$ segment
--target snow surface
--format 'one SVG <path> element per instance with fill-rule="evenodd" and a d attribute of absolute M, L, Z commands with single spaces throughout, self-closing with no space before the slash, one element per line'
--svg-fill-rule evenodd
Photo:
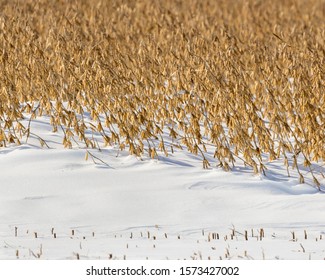
<path fill-rule="evenodd" d="M 254 175 L 250 169 L 240 165 L 228 173 L 214 166 L 207 170 L 203 169 L 200 157 L 192 155 L 184 150 L 177 150 L 167 157 L 160 155 L 159 159 L 137 158 L 117 151 L 113 146 L 89 151 L 110 166 L 95 159 L 96 165 L 91 159 L 85 160 L 85 150 L 82 146 L 69 149 L 62 149 L 62 133 L 52 133 L 48 118 L 42 117 L 32 122 L 32 132 L 44 138 L 51 149 L 41 148 L 35 135 L 20 146 L 12 146 L 0 149 L 0 259 L 110 259 L 289 259 L 325 259 L 325 195 L 314 187 L 308 178 L 305 184 L 299 184 L 298 176 L 293 169 L 289 178 L 281 160 L 267 163 L 268 170 L 266 175 Z M 261 241 L 259 229 L 264 229 L 265 234 Z M 247 230 L 248 241 L 244 239 Z M 320 178 L 323 187 L 325 182 Z M 314 168 L 324 168 L 320 165 Z"/>

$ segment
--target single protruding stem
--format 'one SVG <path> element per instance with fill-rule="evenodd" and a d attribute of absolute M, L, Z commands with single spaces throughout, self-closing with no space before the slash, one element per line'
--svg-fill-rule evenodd
<path fill-rule="evenodd" d="M 305 253 L 305 249 L 301 243 L 300 244 L 301 249 L 302 247 L 303 253 Z"/>
<path fill-rule="evenodd" d="M 264 229 L 262 227 L 260 230 L 260 240 L 261 240 L 265 237 L 264 233 Z"/>

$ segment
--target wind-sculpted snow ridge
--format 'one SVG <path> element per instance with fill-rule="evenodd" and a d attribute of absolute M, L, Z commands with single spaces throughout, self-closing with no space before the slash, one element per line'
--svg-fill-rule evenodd
<path fill-rule="evenodd" d="M 199 158 L 185 150 L 178 150 L 167 157 L 162 156 L 157 159 L 131 156 L 112 147 L 90 150 L 88 161 L 84 160 L 86 150 L 77 145 L 71 149 L 63 149 L 56 134 L 48 131 L 50 125 L 44 117 L 40 122 L 33 128 L 36 134 L 47 139 L 51 149 L 32 144 L 38 142 L 38 137 L 31 136 L 27 144 L 3 148 L 0 152 L 0 237 L 3 242 L 0 246 L 0 258 L 7 259 L 17 258 L 66 259 L 86 258 L 91 259 L 103 258 L 152 259 L 228 258 L 281 259 L 324 259 L 324 254 L 321 236 L 324 232 L 325 218 L 321 214 L 324 203 L 324 194 L 310 185 L 312 181 L 305 170 L 306 183 L 300 184 L 298 172 L 290 169 L 291 177 L 287 176 L 286 168 L 280 160 L 266 163 L 268 170 L 266 174 L 253 175 L 247 167 L 238 165 L 231 173 L 214 166 L 203 170 Z M 262 228 L 266 232 L 262 242 L 257 238 Z M 232 240 L 230 235 L 233 228 L 238 232 Z M 297 235 L 297 241 L 292 241 L 292 231 Z M 213 233 L 219 233 L 219 240 L 214 237 Z M 248 235 L 248 241 L 244 240 L 246 230 Z M 308 240 L 303 236 L 306 229 Z"/>

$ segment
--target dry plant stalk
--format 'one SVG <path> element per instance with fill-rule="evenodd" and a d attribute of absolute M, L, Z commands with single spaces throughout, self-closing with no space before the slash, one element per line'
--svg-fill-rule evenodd
<path fill-rule="evenodd" d="M 297 159 L 299 155 L 310 170 L 315 186 L 321 186 L 311 167 L 312 162 L 320 162 L 325 160 L 325 100 L 324 96 L 325 70 L 325 27 L 324 16 L 325 4 L 323 0 L 298 1 L 217 0 L 157 1 L 145 0 L 134 1 L 120 0 L 115 1 L 83 0 L 79 1 L 29 0 L 6 1 L 0 0 L 0 7 L 0 146 L 19 145 L 22 139 L 31 135 L 30 122 L 40 116 L 49 115 L 54 132 L 63 129 L 62 145 L 71 149 L 75 138 L 84 142 L 86 148 L 95 148 L 98 144 L 85 132 L 92 131 L 101 134 L 105 145 L 117 145 L 120 150 L 128 149 L 129 153 L 139 156 L 146 154 L 152 158 L 157 158 L 160 152 L 166 155 L 176 147 L 187 148 L 189 152 L 202 156 L 203 168 L 209 168 L 210 162 L 206 156 L 207 147 L 213 147 L 216 164 L 229 171 L 238 159 L 258 173 L 266 171 L 262 155 L 268 155 L 270 160 L 282 158 L 287 168 L 290 161 L 300 174 L 300 182 L 304 182 Z M 165 131 L 169 132 L 173 145 L 167 148 Z M 85 111 L 90 113 L 92 123 L 85 122 Z M 23 119 L 29 119 L 29 126 L 23 126 Z M 46 146 L 46 140 L 39 138 L 40 144 Z"/>

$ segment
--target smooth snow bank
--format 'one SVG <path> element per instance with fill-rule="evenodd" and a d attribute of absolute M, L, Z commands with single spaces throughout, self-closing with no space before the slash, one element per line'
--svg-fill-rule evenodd
<path fill-rule="evenodd" d="M 49 124 L 45 121 L 36 123 L 36 132 L 47 140 L 54 148 L 50 149 L 40 148 L 35 138 L 20 146 L 0 149 L 0 259 L 15 258 L 17 250 L 25 253 L 18 253 L 20 258 L 34 258 L 42 243 L 41 258 L 52 259 L 74 258 L 77 253 L 86 258 L 107 258 L 111 253 L 118 258 L 142 259 L 147 258 L 220 258 L 283 258 L 325 258 L 324 241 L 319 239 L 320 235 L 325 233 L 325 195 L 310 184 L 299 184 L 298 177 L 292 170 L 292 177 L 288 177 L 281 161 L 267 164 L 268 169 L 267 176 L 255 175 L 249 170 L 243 167 L 238 167 L 229 173 L 215 167 L 208 170 L 202 169 L 202 164 L 199 158 L 184 151 L 177 151 L 168 157 L 160 156 L 159 160 L 140 159 L 120 153 L 118 157 L 115 148 L 103 148 L 101 152 L 92 150 L 92 154 L 106 162 L 109 166 L 100 163 L 94 164 L 90 158 L 85 162 L 85 149 L 79 148 L 68 150 L 61 148 L 58 144 L 58 135 L 49 132 Z M 224 237 L 234 228 L 242 234 L 246 229 L 250 234 L 252 229 L 258 237 L 258 230 L 263 227 L 266 233 L 265 241 L 257 242 L 246 242 L 240 233 L 237 238 Z M 311 237 L 303 242 L 310 242 L 312 250 L 303 252 L 300 242 L 290 242 L 292 231 L 302 234 L 306 229 Z M 208 239 L 208 232 L 220 232 L 220 252 L 210 246 Z M 232 252 L 224 254 L 227 247 Z M 53 239 L 53 232 L 57 233 L 57 238 Z M 153 234 L 157 234 L 157 239 L 152 239 Z M 71 230 L 75 230 L 75 235 L 71 236 Z M 18 236 L 14 237 L 17 226 Z M 38 238 L 34 238 L 37 231 Z"/>

